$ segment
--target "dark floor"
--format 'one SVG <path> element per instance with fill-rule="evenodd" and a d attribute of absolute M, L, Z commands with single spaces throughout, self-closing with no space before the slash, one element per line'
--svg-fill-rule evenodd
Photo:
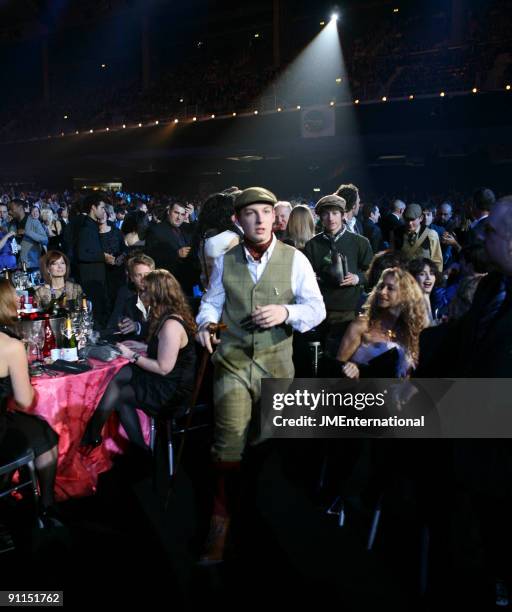
<path fill-rule="evenodd" d="M 420 578 L 421 522 L 416 501 L 405 491 L 395 491 L 383 505 L 382 517 L 373 551 L 367 552 L 366 544 L 376 499 L 346 496 L 346 525 L 340 529 L 337 516 L 328 516 L 325 510 L 334 497 L 335 484 L 319 493 L 316 489 L 321 464 L 310 460 L 316 451 L 306 447 L 299 450 L 300 441 L 286 441 L 286 445 L 260 447 L 250 455 L 244 474 L 245 487 L 239 521 L 230 548 L 230 561 L 207 570 L 196 565 L 208 520 L 208 441 L 199 437 L 190 441 L 183 467 L 167 500 L 161 486 L 158 495 L 154 490 L 152 465 L 137 456 L 120 458 L 110 472 L 101 476 L 97 495 L 60 504 L 66 528 L 16 532 L 15 525 L 24 519 L 17 509 L 4 515 L 14 528 L 17 550 L 0 554 L 3 589 L 64 590 L 65 604 L 70 609 L 92 605 L 139 605 L 148 610 L 166 609 L 183 603 L 233 608 L 249 605 L 318 605 L 323 602 L 346 611 L 388 609 L 409 611 L 467 609 L 483 611 L 494 608 L 493 588 L 478 563 L 449 563 L 450 551 L 442 526 L 431 534 L 429 585 L 428 597 L 419 598 Z M 453 512 L 447 508 L 443 514 L 449 524 Z M 454 530 L 446 524 L 446 533 Z"/>

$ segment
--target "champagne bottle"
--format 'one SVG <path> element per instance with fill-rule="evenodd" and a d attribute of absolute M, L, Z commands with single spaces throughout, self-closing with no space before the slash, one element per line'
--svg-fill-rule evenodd
<path fill-rule="evenodd" d="M 62 340 L 62 358 L 67 361 L 78 361 L 78 345 L 76 337 L 73 331 L 71 317 L 67 316 L 65 327 Z"/>

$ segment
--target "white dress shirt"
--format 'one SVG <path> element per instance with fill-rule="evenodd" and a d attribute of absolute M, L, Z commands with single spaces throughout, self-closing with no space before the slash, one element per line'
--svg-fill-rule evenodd
<path fill-rule="evenodd" d="M 308 259 L 296 249 L 292 263 L 291 288 L 296 300 L 295 304 L 285 305 L 288 312 L 286 323 L 293 327 L 296 331 L 303 332 L 308 331 L 323 321 L 326 315 L 326 311 L 322 295 L 318 286 L 316 276 Z M 196 321 L 198 326 L 200 327 L 210 322 L 217 323 L 221 320 L 225 299 L 225 290 L 222 282 L 224 262 L 224 255 L 220 255 L 215 261 L 209 287 L 202 298 L 200 309 Z M 254 260 L 248 250 L 244 247 L 249 272 L 255 284 L 259 281 L 273 253 L 277 240 L 274 236 L 270 246 L 259 261 Z"/>

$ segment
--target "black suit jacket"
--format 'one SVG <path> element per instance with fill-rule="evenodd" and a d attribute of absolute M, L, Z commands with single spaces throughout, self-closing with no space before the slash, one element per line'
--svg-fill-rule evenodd
<path fill-rule="evenodd" d="M 117 329 L 118 323 L 122 318 L 128 318 L 141 325 L 141 330 L 140 334 L 134 334 L 142 338 L 146 338 L 147 332 L 148 322 L 144 321 L 143 315 L 140 309 L 136 306 L 138 297 L 136 291 L 129 286 L 123 286 L 118 293 L 116 299 L 112 313 L 107 324 L 107 329 Z"/>
<path fill-rule="evenodd" d="M 490 324 L 483 338 L 478 339 L 481 321 L 491 300 L 496 296 L 500 288 L 503 277 L 500 273 L 492 272 L 481 280 L 474 297 L 473 303 L 469 311 L 457 321 L 452 324 L 424 330 L 420 345 L 420 366 L 427 364 L 426 372 L 421 367 L 421 376 L 430 376 L 480 378 L 491 378 L 510 377 L 512 370 L 512 303 L 502 309 Z"/>
<path fill-rule="evenodd" d="M 383 240 L 389 243 L 392 239 L 393 235 L 400 231 L 405 225 L 403 219 L 398 219 L 394 214 L 390 213 L 382 217 L 380 221 L 380 227 L 382 231 Z"/>
<path fill-rule="evenodd" d="M 366 219 L 363 223 L 363 234 L 369 241 L 371 245 L 373 252 L 376 253 L 384 249 L 384 243 L 381 228 L 370 219 Z"/>
<path fill-rule="evenodd" d="M 184 224 L 179 228 L 175 228 L 166 220 L 160 223 L 153 223 L 149 226 L 145 243 L 145 253 L 155 260 L 156 268 L 163 268 L 171 272 L 178 280 L 187 294 L 191 294 L 193 285 L 197 283 L 199 278 L 199 260 L 192 250 L 187 258 L 180 258 L 177 251 L 184 246 L 191 246 L 195 229 L 195 224 Z"/>

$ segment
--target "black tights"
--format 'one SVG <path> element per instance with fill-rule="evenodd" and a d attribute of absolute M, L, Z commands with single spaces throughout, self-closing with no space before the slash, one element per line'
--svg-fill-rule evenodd
<path fill-rule="evenodd" d="M 131 384 L 132 378 L 132 367 L 128 365 L 122 368 L 110 382 L 105 392 L 88 425 L 82 442 L 91 443 L 100 436 L 103 427 L 114 410 L 118 412 L 120 420 L 131 442 L 142 448 L 147 449 L 147 445 L 145 444 L 136 409 L 138 407 L 134 389 Z"/>

